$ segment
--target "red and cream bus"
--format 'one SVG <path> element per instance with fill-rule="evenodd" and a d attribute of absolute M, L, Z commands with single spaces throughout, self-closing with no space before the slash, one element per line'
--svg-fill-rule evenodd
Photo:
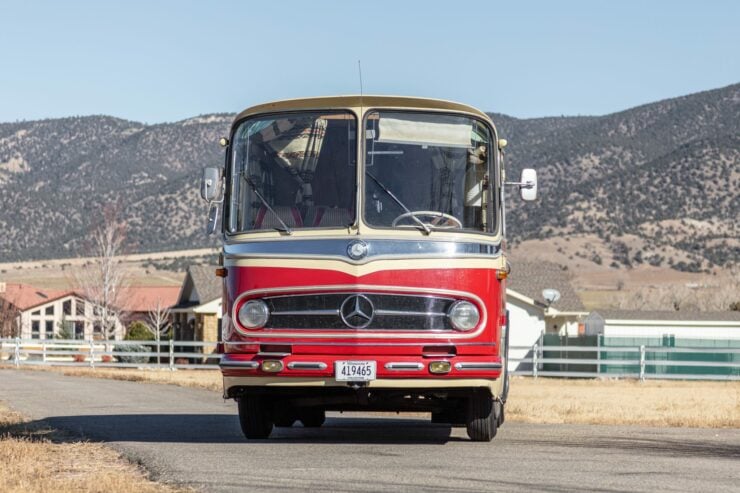
<path fill-rule="evenodd" d="M 221 230 L 223 237 L 222 267 L 217 271 L 224 279 L 224 310 L 222 324 L 224 397 L 237 399 L 242 429 L 247 438 L 265 439 L 275 427 L 288 427 L 299 421 L 306 427 L 322 426 L 326 411 L 360 410 L 431 412 L 432 422 L 465 425 L 471 440 L 490 441 L 503 421 L 508 384 L 506 369 L 507 335 L 505 280 L 508 272 L 504 250 L 503 141 L 486 113 L 458 103 L 406 97 L 344 96 L 281 101 L 252 107 L 239 114 L 222 144 L 226 149 L 225 168 L 206 168 L 200 193 L 210 204 L 208 232 Z M 518 185 L 525 201 L 536 195 L 536 174 L 526 169 Z"/>

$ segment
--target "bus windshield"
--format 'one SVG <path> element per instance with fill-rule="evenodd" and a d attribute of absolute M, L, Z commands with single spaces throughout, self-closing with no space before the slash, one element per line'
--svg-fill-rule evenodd
<path fill-rule="evenodd" d="M 243 121 L 233 135 L 227 211 L 227 228 L 230 233 L 258 230 L 278 230 L 290 232 L 294 229 L 344 227 L 354 223 L 356 168 L 356 118 L 348 112 L 303 112 L 259 117 Z"/>
<path fill-rule="evenodd" d="M 488 127 L 476 119 L 464 116 L 413 112 L 378 111 L 367 115 L 365 134 L 365 220 L 370 226 L 384 228 L 416 228 L 428 234 L 433 230 L 467 230 L 492 232 L 494 228 L 490 202 L 492 197 L 488 188 L 492 139 Z"/>

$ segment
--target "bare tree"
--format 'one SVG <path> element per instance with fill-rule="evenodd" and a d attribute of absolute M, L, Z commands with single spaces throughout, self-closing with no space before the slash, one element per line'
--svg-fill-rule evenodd
<path fill-rule="evenodd" d="M 147 315 L 147 320 L 145 324 L 147 328 L 153 335 L 157 344 L 157 364 L 160 364 L 159 345 L 161 337 L 167 334 L 171 327 L 171 313 L 168 306 L 167 306 L 162 302 L 161 298 L 157 298 L 156 305 Z"/>
<path fill-rule="evenodd" d="M 77 283 L 85 297 L 93 305 L 92 316 L 93 323 L 98 326 L 106 339 L 114 338 L 116 330 L 125 314 L 125 301 L 122 295 L 127 283 L 127 274 L 119 258 L 124 252 L 126 241 L 127 226 L 126 222 L 119 219 L 118 207 L 112 206 L 103 210 L 102 219 L 92 230 L 89 236 L 88 256 L 92 257 L 91 265 L 87 265 L 76 275 Z"/>
<path fill-rule="evenodd" d="M 20 336 L 18 323 L 18 317 L 20 316 L 20 312 L 12 301 L 6 298 L 0 292 L 0 337 L 6 338 L 7 337 L 15 337 Z"/>

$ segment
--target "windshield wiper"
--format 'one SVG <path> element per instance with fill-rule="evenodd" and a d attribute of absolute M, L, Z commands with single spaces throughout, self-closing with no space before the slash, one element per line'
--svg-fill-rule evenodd
<path fill-rule="evenodd" d="M 365 170 L 366 175 L 373 179 L 378 186 L 385 192 L 402 208 L 409 214 L 411 218 L 415 220 L 421 228 L 423 232 L 427 235 L 431 235 L 431 229 L 423 222 L 414 215 L 410 209 L 409 209 L 385 186 L 374 176 L 369 172 L 369 171 Z"/>
<path fill-rule="evenodd" d="M 282 228 L 275 227 L 274 229 L 278 231 L 283 231 L 290 236 L 292 234 L 292 230 L 280 217 L 276 212 L 269 204 L 266 200 L 258 190 L 256 186 L 249 176 L 243 175 L 244 179 L 249 185 L 251 189 L 260 200 L 267 210 L 271 212 L 277 219 L 281 223 Z"/>

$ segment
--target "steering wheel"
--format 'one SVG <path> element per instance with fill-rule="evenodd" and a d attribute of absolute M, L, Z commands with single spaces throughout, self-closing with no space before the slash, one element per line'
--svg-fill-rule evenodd
<path fill-rule="evenodd" d="M 453 216 L 452 215 L 437 211 L 412 211 L 401 214 L 392 221 L 392 227 L 396 227 L 398 223 L 407 218 L 415 217 L 426 224 L 436 228 L 462 228 L 463 226 L 460 220 Z M 423 217 L 430 218 L 429 222 L 419 218 L 425 218 Z"/>

